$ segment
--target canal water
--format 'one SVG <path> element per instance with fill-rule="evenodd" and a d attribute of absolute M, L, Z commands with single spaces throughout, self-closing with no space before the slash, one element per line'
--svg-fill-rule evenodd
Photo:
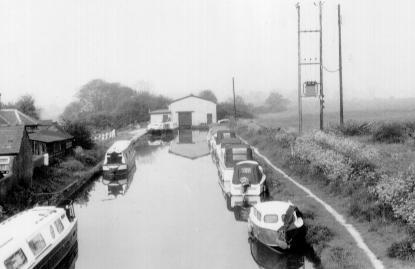
<path fill-rule="evenodd" d="M 147 144 L 136 146 L 136 168 L 129 178 L 113 183 L 99 178 L 75 199 L 75 209 L 78 219 L 78 237 L 79 251 L 75 266 L 78 269 L 105 268 L 288 268 L 313 268 L 313 264 L 301 255 L 279 255 L 257 242 L 248 240 L 246 219 L 249 211 L 248 207 L 238 206 L 224 195 L 218 180 L 217 170 L 209 154 L 205 132 L 194 131 L 180 134 L 171 141 L 169 137 L 151 138 Z"/>

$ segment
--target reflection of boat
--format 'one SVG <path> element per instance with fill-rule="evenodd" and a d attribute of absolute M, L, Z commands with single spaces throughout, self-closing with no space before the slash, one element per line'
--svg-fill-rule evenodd
<path fill-rule="evenodd" d="M 233 175 L 232 181 L 230 185 L 230 191 L 231 195 L 261 195 L 265 190 L 266 186 L 265 184 L 266 176 L 261 166 L 255 161 L 250 160 L 246 161 L 239 162 L 235 165 Z"/>
<path fill-rule="evenodd" d="M 63 269 L 75 269 L 75 265 L 78 257 L 78 242 L 76 241 L 73 247 L 69 252 L 67 255 L 60 263 L 56 268 Z"/>
<path fill-rule="evenodd" d="M 77 219 L 75 216 L 72 204 L 68 204 L 63 208 L 49 206 L 47 207 L 36 207 L 22 212 L 4 221 L 0 225 L 0 268 L 58 268 L 61 261 L 72 251 L 77 247 Z"/>
<path fill-rule="evenodd" d="M 170 144 L 169 153 L 176 154 L 176 155 L 191 159 L 194 159 L 205 156 L 209 154 L 209 150 L 205 140 L 206 136 L 206 131 L 194 130 L 187 130 L 183 129 L 178 131 L 178 136 Z"/>
<path fill-rule="evenodd" d="M 116 141 L 106 152 L 103 167 L 103 174 L 104 178 L 110 179 L 119 178 L 123 178 L 127 177 L 129 172 L 135 165 L 135 151 L 131 142 L 127 140 Z"/>
<path fill-rule="evenodd" d="M 302 244 L 304 240 L 305 230 L 301 212 L 294 205 L 289 202 L 272 201 L 256 204 L 251 208 L 248 220 L 248 228 L 250 235 L 254 237 L 264 244 L 279 250 L 286 250 L 292 248 L 298 244 Z"/>
<path fill-rule="evenodd" d="M 112 196 L 116 198 L 117 196 L 121 195 L 125 195 L 129 188 L 131 184 L 133 177 L 135 169 L 131 171 L 130 172 L 128 176 L 128 177 L 120 179 L 113 180 L 109 180 L 104 178 L 102 179 L 102 183 L 107 186 L 108 193 L 107 194 L 108 196 Z"/>
<path fill-rule="evenodd" d="M 252 150 L 249 145 L 242 144 L 238 143 L 239 144 L 223 144 L 224 147 L 223 154 L 219 155 L 219 157 L 217 161 L 217 165 L 219 173 L 220 179 L 226 182 L 231 182 L 233 177 L 234 169 L 235 165 L 239 162 L 249 160 L 253 160 Z"/>
<path fill-rule="evenodd" d="M 292 269 L 296 269 L 305 268 L 305 259 L 303 255 L 295 253 L 287 253 L 283 254 L 281 253 L 277 253 L 254 238 L 250 238 L 249 241 L 250 246 L 251 254 L 254 260 L 261 268 L 268 269 L 281 268 Z"/>

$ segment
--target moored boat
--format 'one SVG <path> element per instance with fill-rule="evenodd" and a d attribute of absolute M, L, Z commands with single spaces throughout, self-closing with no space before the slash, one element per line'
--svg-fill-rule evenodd
<path fill-rule="evenodd" d="M 106 152 L 104 161 L 103 166 L 103 174 L 104 178 L 108 179 L 127 178 L 129 173 L 135 166 L 135 151 L 132 144 L 130 140 L 119 140 L 114 143 Z"/>
<path fill-rule="evenodd" d="M 68 254 L 77 253 L 77 222 L 72 205 L 68 204 L 63 208 L 49 206 L 32 208 L 24 211 L 0 223 L 0 268 L 11 269 L 44 268 L 52 269 L 59 268 L 60 264 Z"/>
<path fill-rule="evenodd" d="M 302 243 L 303 243 L 305 232 L 304 224 L 301 212 L 291 202 L 274 201 L 270 201 L 257 204 L 252 206 L 251 209 L 248 220 L 248 229 L 250 236 L 252 236 L 262 243 L 277 250 L 282 250 L 280 251 L 288 250 Z"/>
<path fill-rule="evenodd" d="M 266 176 L 262 168 L 257 161 L 251 160 L 243 161 L 237 163 L 234 168 L 232 179 L 230 186 L 230 192 L 232 196 L 239 195 L 243 196 L 248 195 L 258 196 L 265 192 L 266 188 Z"/>
<path fill-rule="evenodd" d="M 252 148 L 248 145 L 244 144 L 237 143 L 239 144 L 224 144 L 223 154 L 218 155 L 217 168 L 218 166 L 219 175 L 222 180 L 226 182 L 231 182 L 232 180 L 235 165 L 239 162 L 249 160 L 253 160 Z"/>

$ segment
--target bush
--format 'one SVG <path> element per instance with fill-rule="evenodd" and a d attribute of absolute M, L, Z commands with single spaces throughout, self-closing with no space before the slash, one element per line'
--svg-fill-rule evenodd
<path fill-rule="evenodd" d="M 378 126 L 377 126 L 374 131 L 372 136 L 374 141 L 378 142 L 391 143 L 402 143 L 405 141 L 406 135 L 404 125 L 401 123 L 383 123 Z"/>
<path fill-rule="evenodd" d="M 97 164 L 99 162 L 100 158 L 97 157 L 97 151 L 95 150 L 82 150 L 82 148 L 76 148 L 75 151 L 75 159 L 80 162 L 84 165 L 89 166 L 93 166 Z"/>
<path fill-rule="evenodd" d="M 331 127 L 334 131 L 342 134 L 346 136 L 354 136 L 365 135 L 370 134 L 371 129 L 369 123 L 365 122 L 361 122 L 355 121 L 349 120 L 351 121 L 347 121 L 342 125 L 344 126 L 338 125 L 331 126 Z"/>
<path fill-rule="evenodd" d="M 70 134 L 74 137 L 74 147 L 79 146 L 83 148 L 88 149 L 92 148 L 94 144 L 91 133 L 85 122 L 81 122 L 77 121 L 73 122 L 69 121 L 65 121 L 64 124 L 64 129 Z"/>
<path fill-rule="evenodd" d="M 69 171 L 79 171 L 85 168 L 83 164 L 79 161 L 75 159 L 73 159 L 65 161 L 60 164 L 60 167 Z"/>
<path fill-rule="evenodd" d="M 392 258 L 397 258 L 402 260 L 415 261 L 415 242 L 412 241 L 414 240 L 408 239 L 404 239 L 404 240 L 393 243 L 387 250 L 387 255 Z"/>

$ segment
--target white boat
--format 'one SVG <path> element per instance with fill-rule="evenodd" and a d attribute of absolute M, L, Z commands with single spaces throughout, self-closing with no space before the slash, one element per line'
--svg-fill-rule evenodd
<path fill-rule="evenodd" d="M 301 212 L 291 202 L 274 201 L 270 201 L 253 205 L 250 211 L 248 221 L 248 230 L 250 235 L 262 243 L 277 250 L 287 250 L 292 248 L 299 244 L 303 243 L 305 232 L 304 224 Z"/>
<path fill-rule="evenodd" d="M 114 143 L 106 152 L 104 161 L 103 166 L 103 174 L 104 178 L 108 179 L 127 178 L 129 173 L 135 166 L 135 151 L 132 144 L 129 140 L 119 140 Z"/>
<path fill-rule="evenodd" d="M 258 196 L 265 192 L 266 188 L 266 176 L 262 168 L 257 161 L 251 160 L 238 162 L 234 167 L 233 172 L 232 180 L 230 184 L 230 194 L 233 196 L 241 195 L 242 196 L 248 195 L 249 196 Z"/>
<path fill-rule="evenodd" d="M 238 144 L 225 144 L 228 142 L 224 140 L 223 147 L 223 153 L 218 154 L 217 161 L 217 166 L 219 175 L 222 181 L 227 182 L 231 182 L 233 177 L 234 169 L 235 165 L 239 162 L 249 160 L 253 160 L 253 156 L 251 147 L 249 145 L 237 143 Z"/>
<path fill-rule="evenodd" d="M 60 263 L 71 253 L 77 252 L 77 219 L 75 216 L 72 205 L 67 205 L 65 209 L 51 206 L 43 207 L 36 207 L 22 212 L 0 223 L 0 269 L 25 269 L 50 268 L 48 269 L 61 268 Z"/>
<path fill-rule="evenodd" d="M 225 128 L 226 129 L 220 129 L 215 132 L 210 140 L 210 145 L 209 147 L 211 152 L 214 156 L 217 155 L 217 149 L 220 148 L 222 141 L 228 139 L 237 139 L 236 133 L 233 131 L 229 129 Z"/>

